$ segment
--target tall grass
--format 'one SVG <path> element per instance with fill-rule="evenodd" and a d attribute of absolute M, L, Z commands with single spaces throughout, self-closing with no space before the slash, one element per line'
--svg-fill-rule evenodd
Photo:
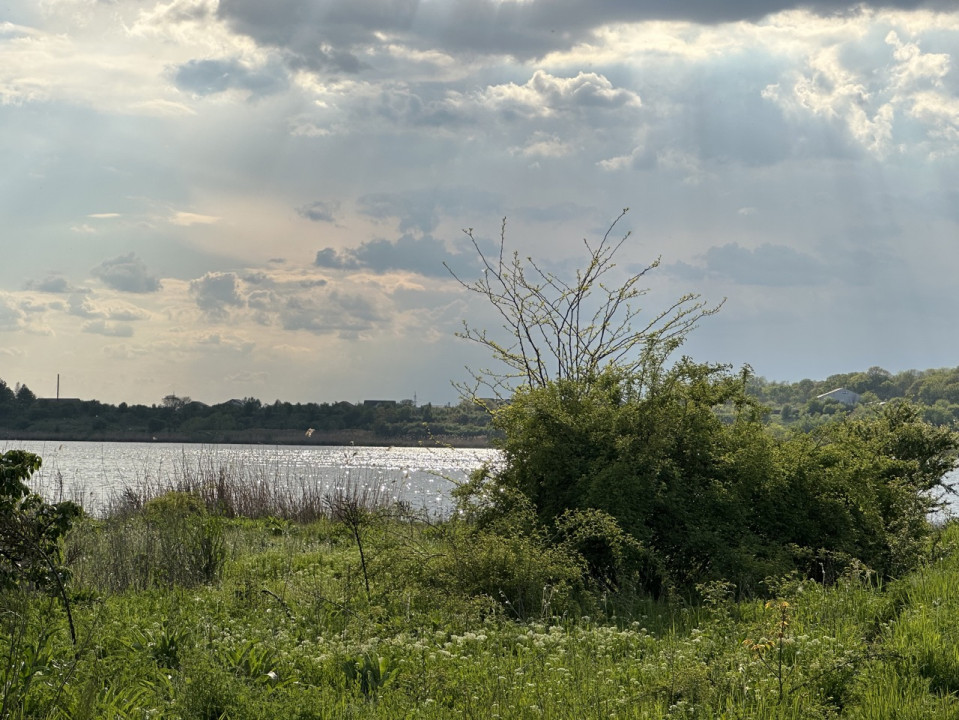
<path fill-rule="evenodd" d="M 254 519 L 270 517 L 302 523 L 307 523 L 330 516 L 329 497 L 351 497 L 371 508 L 380 508 L 391 503 L 396 483 L 383 484 L 369 469 L 357 469 L 345 464 L 338 476 L 332 480 L 275 466 L 251 465 L 235 459 L 221 460 L 214 455 L 188 455 L 185 451 L 168 475 L 144 475 L 135 482 L 111 493 L 105 506 L 98 513 L 107 517 L 120 516 L 139 511 L 151 500 L 172 492 L 190 494 L 200 499 L 211 513 L 227 518 L 245 518 Z"/>

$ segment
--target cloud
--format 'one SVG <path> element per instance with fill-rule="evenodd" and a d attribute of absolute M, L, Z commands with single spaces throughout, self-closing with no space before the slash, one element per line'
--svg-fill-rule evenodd
<path fill-rule="evenodd" d="M 108 286 L 116 290 L 133 293 L 150 293 L 158 291 L 161 286 L 158 278 L 150 273 L 144 264 L 133 252 L 107 261 L 91 270 L 91 273 L 102 281 Z"/>
<path fill-rule="evenodd" d="M 11 297 L 0 294 L 0 330 L 11 331 L 21 329 L 24 325 L 25 316 L 23 312 L 15 303 Z"/>
<path fill-rule="evenodd" d="M 296 209 L 297 213 L 304 218 L 317 222 L 336 223 L 335 213 L 339 211 L 340 203 L 337 201 L 328 202 L 324 201 L 317 201 L 300 207 Z"/>
<path fill-rule="evenodd" d="M 907 23 L 878 20 L 870 28 L 878 37 L 838 39 L 822 47 L 810 47 L 800 66 L 783 73 L 777 82 L 768 83 L 760 95 L 769 103 L 779 108 L 792 127 L 808 137 L 816 130 L 832 134 L 849 145 L 881 159 L 918 149 L 934 159 L 954 152 L 959 133 L 956 91 L 947 81 L 951 73 L 951 55 L 946 52 L 924 52 L 919 37 L 904 41 L 899 33 L 913 33 Z M 925 36 L 933 43 L 938 42 L 934 33 L 926 32 Z"/>
<path fill-rule="evenodd" d="M 511 152 L 530 158 L 539 158 L 562 157 L 568 155 L 573 151 L 573 147 L 556 135 L 537 131 L 527 141 L 524 146 L 511 148 Z"/>
<path fill-rule="evenodd" d="M 621 88 L 615 88 L 607 78 L 597 73 L 580 72 L 574 77 L 558 77 L 538 69 L 526 84 L 521 86 L 511 83 L 489 87 L 483 94 L 488 102 L 502 110 L 514 111 L 529 115 L 548 115 L 556 112 L 594 108 L 607 109 L 638 108 L 643 104 L 637 92 Z"/>
<path fill-rule="evenodd" d="M 123 304 L 116 304 L 98 305 L 89 294 L 75 293 L 70 296 L 66 312 L 70 315 L 84 318 L 127 322 L 145 320 L 151 317 L 150 313 L 140 308 Z"/>
<path fill-rule="evenodd" d="M 376 31 L 398 29 L 408 25 L 416 11 L 417 2 L 413 0 L 336 0 L 332 2 L 308 0 L 276 0 L 267 6 L 257 0 L 220 0 L 216 14 L 235 31 L 251 37 L 261 45 L 285 49 L 290 67 L 321 71 L 355 73 L 368 66 L 354 53 L 355 46 L 368 44 L 375 40 Z"/>
<path fill-rule="evenodd" d="M 75 293 L 82 293 L 89 292 L 89 289 L 75 287 L 64 277 L 56 275 L 50 275 L 41 280 L 28 281 L 25 289 L 54 294 Z"/>
<path fill-rule="evenodd" d="M 704 255 L 702 265 L 691 265 L 680 262 L 663 268 L 673 274 L 690 279 L 697 280 L 709 277 L 718 278 L 745 285 L 774 286 L 805 286 L 820 285 L 835 277 L 835 271 L 816 258 L 783 245 L 764 244 L 754 249 L 745 248 L 735 243 L 730 243 L 722 246 L 709 248 Z"/>
<path fill-rule="evenodd" d="M 379 273 L 394 271 L 409 271 L 428 276 L 441 277 L 450 275 L 444 264 L 459 268 L 467 263 L 474 268 L 477 260 L 467 255 L 450 253 L 443 242 L 430 235 L 418 236 L 405 234 L 394 242 L 384 239 L 376 239 L 363 243 L 357 247 L 338 252 L 329 247 L 319 251 L 314 262 L 319 267 L 350 270 L 364 269 Z"/>
<path fill-rule="evenodd" d="M 376 72 L 377 62 L 391 48 L 400 45 L 408 54 L 417 51 L 472 58 L 478 56 L 508 56 L 523 62 L 571 49 L 583 43 L 596 41 L 599 28 L 648 21 L 681 21 L 709 25 L 757 20 L 781 11 L 805 8 L 824 16 L 861 12 L 860 8 L 951 8 L 949 0 L 876 0 L 858 5 L 845 0 L 637 0 L 461 0 L 450 2 L 420 2 L 416 0 L 276 0 L 266 5 L 258 0 L 220 0 L 216 13 L 230 28 L 255 40 L 259 45 L 283 50 L 291 67 L 326 73 Z"/>
<path fill-rule="evenodd" d="M 240 307 L 246 304 L 238 291 L 239 286 L 237 274 L 233 273 L 208 273 L 202 277 L 190 283 L 190 293 L 199 308 L 208 315 L 215 318 L 224 318 L 229 307 Z"/>
<path fill-rule="evenodd" d="M 110 337 L 132 337 L 134 333 L 133 329 L 130 325 L 118 323 L 108 322 L 104 320 L 92 320 L 83 324 L 81 327 L 82 332 L 102 335 Z"/>
<path fill-rule="evenodd" d="M 360 333 L 370 330 L 385 319 L 369 299 L 358 294 L 332 291 L 319 296 L 305 295 L 289 297 L 285 302 L 279 313 L 279 320 L 285 330 L 303 330 L 320 335 L 336 333 L 343 337 L 355 337 Z"/>
<path fill-rule="evenodd" d="M 236 58 L 223 59 L 195 59 L 178 66 L 172 73 L 174 82 L 179 89 L 202 96 L 217 94 L 231 90 L 247 91 L 254 98 L 270 95 L 284 90 L 288 85 L 286 70 L 276 63 L 260 68 L 251 67 Z"/>
<path fill-rule="evenodd" d="M 466 213 L 500 213 L 502 203 L 499 194 L 467 186 L 430 187 L 414 191 L 366 194 L 357 199 L 357 209 L 362 214 L 375 219 L 396 219 L 398 229 L 402 232 L 413 230 L 429 233 L 436 229 L 442 219 L 447 216 L 461 216 Z"/>
<path fill-rule="evenodd" d="M 315 260 L 315 266 L 333 269 L 357 269 L 361 267 L 360 264 L 349 250 L 342 252 L 342 253 L 331 247 L 327 247 L 317 252 Z"/>
<path fill-rule="evenodd" d="M 193 343 L 198 346 L 204 346 L 217 349 L 226 353 L 241 355 L 249 354 L 255 347 L 255 343 L 247 338 L 235 335 L 225 335 L 221 333 L 211 333 L 197 338 Z"/>
<path fill-rule="evenodd" d="M 219 217 L 200 214 L 196 213 L 176 211 L 170 220 L 172 224 L 180 226 L 189 226 L 199 224 L 203 225 L 217 223 L 220 219 Z"/>

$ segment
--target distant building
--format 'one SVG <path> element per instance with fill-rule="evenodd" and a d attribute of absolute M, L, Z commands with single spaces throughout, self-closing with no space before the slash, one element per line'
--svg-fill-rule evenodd
<path fill-rule="evenodd" d="M 860 395 L 850 390 L 843 388 L 838 388 L 819 395 L 815 398 L 819 400 L 833 400 L 848 406 L 856 405 L 860 400 Z"/>
<path fill-rule="evenodd" d="M 380 406 L 391 407 L 397 405 L 397 401 L 393 400 L 364 400 L 363 405 L 366 407 L 376 407 Z"/>

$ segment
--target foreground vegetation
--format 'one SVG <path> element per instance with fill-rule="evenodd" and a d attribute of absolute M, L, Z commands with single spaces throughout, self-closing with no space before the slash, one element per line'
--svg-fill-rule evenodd
<path fill-rule="evenodd" d="M 326 516 L 295 522 L 276 517 L 253 520 L 211 513 L 194 495 L 172 492 L 141 504 L 130 494 L 103 519 L 83 518 L 68 535 L 63 561 L 78 642 L 72 644 L 62 602 L 25 584 L 7 584 L 0 613 L 2 718 L 494 718 L 959 718 L 959 525 L 949 524 L 934 533 L 915 572 L 885 584 L 854 562 L 829 587 L 794 575 L 767 580 L 763 597 L 737 599 L 732 584 L 714 581 L 688 594 L 654 599 L 627 586 L 605 592 L 585 579 L 581 558 L 528 536 L 479 535 L 461 520 L 434 525 L 349 493 L 328 499 Z"/>

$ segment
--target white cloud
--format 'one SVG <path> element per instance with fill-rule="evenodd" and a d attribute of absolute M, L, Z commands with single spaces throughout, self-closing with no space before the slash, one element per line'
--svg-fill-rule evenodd
<path fill-rule="evenodd" d="M 194 225 L 208 225 L 218 222 L 221 218 L 213 216 L 181 211 L 177 211 L 173 215 L 170 220 L 172 224 L 186 227 Z"/>
<path fill-rule="evenodd" d="M 860 38 L 833 38 L 824 46 L 812 49 L 805 58 L 806 70 L 766 86 L 762 95 L 794 116 L 805 112 L 840 124 L 857 144 L 880 158 L 892 151 L 901 152 L 908 146 L 924 146 L 932 140 L 943 139 L 943 126 L 935 115 L 924 112 L 927 107 L 947 107 L 954 96 L 944 83 L 951 69 L 951 56 L 947 53 L 923 53 L 919 40 L 903 41 L 894 26 L 885 33 L 883 44 L 858 48 L 858 61 L 850 51 Z M 918 127 L 910 127 L 902 121 L 907 116 L 919 121 Z M 889 18 L 890 25 L 896 25 L 899 18 Z M 873 64 L 865 63 L 864 51 Z M 932 152 L 943 150 L 941 143 Z"/>
<path fill-rule="evenodd" d="M 607 78 L 599 74 L 580 72 L 575 77 L 556 77 L 543 70 L 536 70 L 524 86 L 511 83 L 490 86 L 478 96 L 483 105 L 487 105 L 501 112 L 515 112 L 527 117 L 549 117 L 558 113 L 587 111 L 591 109 L 633 109 L 641 107 L 642 103 L 637 92 L 622 88 L 615 88 Z"/>

